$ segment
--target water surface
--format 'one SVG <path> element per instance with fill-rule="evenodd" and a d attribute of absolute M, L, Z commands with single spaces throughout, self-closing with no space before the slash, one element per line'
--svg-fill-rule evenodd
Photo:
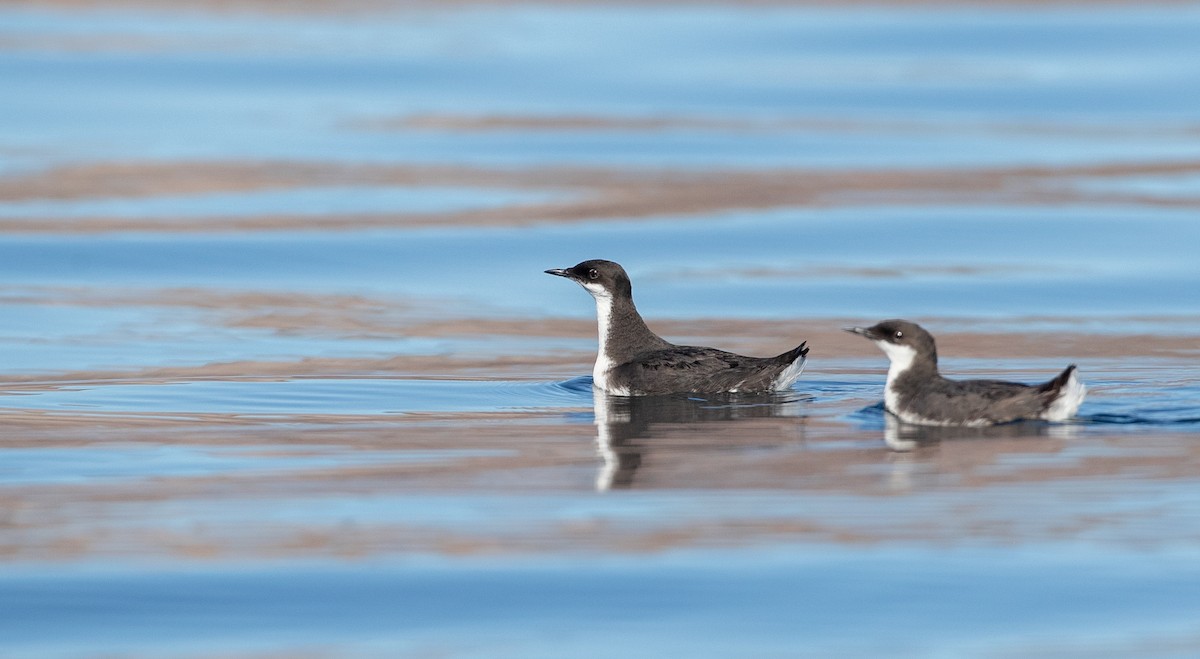
<path fill-rule="evenodd" d="M 656 3 L 640 6 L 469 3 L 59 2 L 32 0 L 0 8 L 0 422 L 0 653 L 21 656 L 440 656 L 453 657 L 730 656 L 1195 656 L 1200 649 L 1200 523 L 1200 266 L 1200 144 L 1199 9 L 1194 3 L 902 4 L 835 8 L 798 3 Z M 581 289 L 541 271 L 599 257 L 624 263 L 648 323 L 670 339 L 766 356 L 810 342 L 810 365 L 793 390 L 770 396 L 605 397 L 591 390 L 595 306 Z M 1075 362 L 1091 393 L 1073 422 L 962 430 L 900 427 L 881 410 L 885 356 L 840 328 L 890 317 L 914 318 L 937 335 L 943 370 L 953 376 L 1043 381 Z"/>

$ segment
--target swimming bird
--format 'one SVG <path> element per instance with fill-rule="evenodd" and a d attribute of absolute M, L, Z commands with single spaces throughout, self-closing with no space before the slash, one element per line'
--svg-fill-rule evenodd
<path fill-rule="evenodd" d="M 919 325 L 905 320 L 895 319 L 883 321 L 871 327 L 853 327 L 845 330 L 871 339 L 888 357 L 890 364 L 885 387 L 884 408 L 903 421 L 911 424 L 949 426 L 984 426 L 1023 420 L 1063 421 L 1073 417 L 1086 395 L 1086 387 L 1076 378 L 1076 365 L 1071 365 L 1050 381 L 1033 385 L 994 380 L 952 380 L 939 375 L 934 338 Z"/>
<path fill-rule="evenodd" d="M 597 359 L 593 371 L 593 385 L 605 392 L 618 395 L 644 395 L 673 393 L 760 392 L 785 390 L 800 376 L 809 351 L 805 343 L 776 357 L 760 358 L 743 356 L 707 347 L 681 346 L 667 342 L 649 329 L 634 305 L 631 282 L 622 265 L 606 260 L 587 260 L 570 268 L 545 270 L 547 274 L 565 277 L 581 285 L 596 300 L 599 342 Z"/>

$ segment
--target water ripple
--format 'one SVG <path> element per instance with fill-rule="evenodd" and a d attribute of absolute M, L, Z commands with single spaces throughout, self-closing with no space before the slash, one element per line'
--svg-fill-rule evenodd
<path fill-rule="evenodd" d="M 274 414 L 350 414 L 470 413 L 591 407 L 590 377 L 560 382 L 546 382 L 363 378 L 358 379 L 310 378 L 272 381 L 222 380 L 74 386 L 0 397 L 0 408 L 64 411 L 151 413 L 217 413 L 241 415 Z"/>

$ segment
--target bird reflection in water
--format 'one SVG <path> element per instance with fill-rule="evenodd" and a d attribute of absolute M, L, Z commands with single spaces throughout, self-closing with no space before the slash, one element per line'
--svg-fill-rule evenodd
<path fill-rule="evenodd" d="M 1063 439 L 1071 437 L 1077 432 L 1078 426 L 1071 424 L 1052 423 L 1041 421 L 1021 421 L 997 425 L 979 427 L 918 425 L 907 423 L 890 414 L 885 413 L 884 441 L 889 448 L 897 452 L 910 452 L 925 448 L 935 447 L 948 440 L 1048 438 Z"/>
<path fill-rule="evenodd" d="M 697 449 L 724 449 L 734 446 L 747 447 L 746 441 L 738 441 L 728 426 L 710 426 L 702 429 L 698 426 L 741 420 L 790 417 L 803 418 L 804 398 L 795 392 L 784 392 L 753 394 L 677 394 L 646 396 L 615 396 L 594 388 L 593 393 L 598 452 L 603 462 L 596 480 L 596 489 L 631 488 L 647 452 L 652 448 L 652 442 L 644 441 L 667 434 L 691 433 L 698 438 Z M 709 432 L 719 427 L 722 432 Z"/>
<path fill-rule="evenodd" d="M 919 488 L 922 475 L 926 477 L 939 471 L 938 464 L 944 459 L 954 465 L 953 471 L 957 476 L 996 465 L 1000 460 L 1014 455 L 1037 456 L 1057 455 L 1062 449 L 1062 441 L 1074 437 L 1080 426 L 1039 421 L 1025 421 L 980 427 L 914 425 L 904 422 L 885 412 L 884 441 L 889 450 L 888 489 L 893 492 L 908 492 Z"/>

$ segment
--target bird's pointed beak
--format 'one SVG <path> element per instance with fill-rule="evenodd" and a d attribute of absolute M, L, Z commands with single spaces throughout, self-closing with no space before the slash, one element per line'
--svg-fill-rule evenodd
<path fill-rule="evenodd" d="M 571 277 L 571 273 L 566 269 L 548 269 L 544 271 L 547 274 L 564 277 Z"/>
<path fill-rule="evenodd" d="M 872 333 L 870 328 L 862 327 L 850 327 L 848 328 L 842 328 L 847 332 L 859 335 L 872 340 L 875 338 Z"/>

